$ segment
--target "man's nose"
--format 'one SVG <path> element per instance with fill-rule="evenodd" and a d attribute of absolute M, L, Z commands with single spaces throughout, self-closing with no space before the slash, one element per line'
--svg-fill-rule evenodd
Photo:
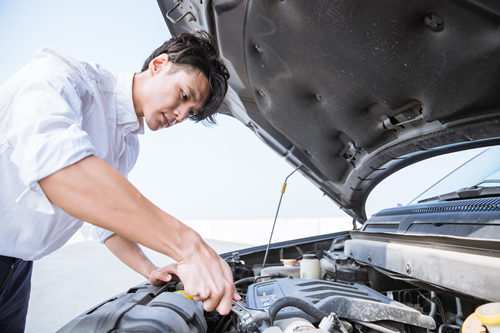
<path fill-rule="evenodd" d="M 177 122 L 179 122 L 183 121 L 188 117 L 189 113 L 189 108 L 186 106 L 180 106 L 176 108 L 175 113 Z"/>

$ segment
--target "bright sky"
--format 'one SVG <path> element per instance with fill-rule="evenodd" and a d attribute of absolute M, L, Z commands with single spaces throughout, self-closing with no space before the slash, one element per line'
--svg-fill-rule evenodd
<path fill-rule="evenodd" d="M 130 181 L 147 197 L 164 210 L 183 220 L 194 219 L 232 219 L 273 218 L 278 201 L 283 180 L 293 170 L 282 158 L 263 143 L 249 130 L 233 118 L 218 116 L 219 125 L 211 128 L 189 122 L 158 132 L 147 132 L 141 139 L 141 151 L 135 168 L 129 176 Z M 78 1 L 56 0 L 0 0 L 0 43 L 2 50 L 0 69 L 0 83 L 4 82 L 29 60 L 38 49 L 45 47 L 54 47 L 71 56 L 83 60 L 96 62 L 113 71 L 138 71 L 146 57 L 170 35 L 155 0 L 96 0 Z M 280 218 L 343 216 L 335 204 L 300 174 L 296 173 L 289 179 L 287 190 L 281 207 Z"/>

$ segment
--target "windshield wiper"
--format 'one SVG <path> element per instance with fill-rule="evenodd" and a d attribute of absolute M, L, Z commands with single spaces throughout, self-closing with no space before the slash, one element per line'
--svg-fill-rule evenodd
<path fill-rule="evenodd" d="M 500 195 L 500 186 L 480 186 L 486 184 L 500 184 L 500 179 L 486 179 L 475 185 L 468 187 L 455 191 L 424 199 L 419 201 L 419 203 L 432 201 L 443 200 L 454 200 L 459 199 L 474 198 L 494 196 Z"/>
<path fill-rule="evenodd" d="M 479 187 L 479 185 L 486 184 L 492 184 L 490 183 L 496 184 L 500 184 L 500 179 L 486 179 L 477 184 L 472 187 Z"/>
<path fill-rule="evenodd" d="M 462 168 L 470 163 L 481 155 L 490 150 L 492 148 L 486 148 L 486 149 L 480 152 L 454 169 L 447 174 L 443 177 L 434 183 L 407 203 L 406 205 L 409 205 L 415 201 L 444 180 Z M 426 201 L 429 199 L 424 199 L 418 202 L 424 201 Z"/>

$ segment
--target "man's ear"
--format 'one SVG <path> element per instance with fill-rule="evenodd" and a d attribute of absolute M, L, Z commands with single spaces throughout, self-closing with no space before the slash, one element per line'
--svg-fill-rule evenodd
<path fill-rule="evenodd" d="M 163 53 L 151 60 L 149 64 L 149 70 L 151 75 L 155 75 L 162 71 L 163 70 L 170 64 L 170 60 L 168 54 Z"/>

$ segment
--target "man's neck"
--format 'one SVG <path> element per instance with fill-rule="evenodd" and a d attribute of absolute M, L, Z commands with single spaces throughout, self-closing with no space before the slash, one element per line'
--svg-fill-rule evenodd
<path fill-rule="evenodd" d="M 132 91 L 133 104 L 134 106 L 135 112 L 138 118 L 142 117 L 144 116 L 143 111 L 143 94 L 144 96 L 143 89 L 146 72 L 142 72 L 140 73 L 135 73 L 133 78 Z"/>

